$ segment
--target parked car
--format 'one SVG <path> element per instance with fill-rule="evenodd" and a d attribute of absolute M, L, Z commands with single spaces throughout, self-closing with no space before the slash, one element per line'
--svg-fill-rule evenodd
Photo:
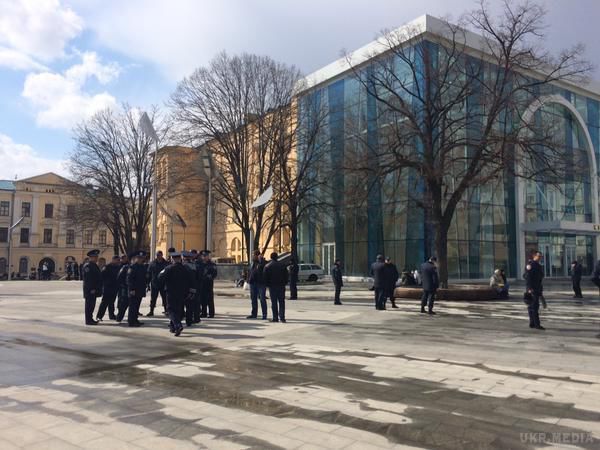
<path fill-rule="evenodd" d="M 314 264 L 299 264 L 299 268 L 298 277 L 299 281 L 306 281 L 315 282 L 324 275 L 324 271 L 322 267 L 318 265 Z"/>

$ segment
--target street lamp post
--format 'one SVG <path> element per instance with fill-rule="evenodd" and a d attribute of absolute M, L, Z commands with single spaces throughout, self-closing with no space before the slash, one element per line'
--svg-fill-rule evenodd
<path fill-rule="evenodd" d="M 12 241 L 12 235 L 13 231 L 24 219 L 24 217 L 21 217 L 18 221 L 9 227 L 8 234 L 8 252 L 7 256 L 8 262 L 7 260 L 8 270 L 8 280 L 10 281 L 12 278 L 11 263 Z"/>
<path fill-rule="evenodd" d="M 152 153 L 153 158 L 152 197 L 151 222 L 151 241 L 150 256 L 151 260 L 155 259 L 157 240 L 157 163 L 157 157 L 159 141 L 157 134 L 151 121 L 146 112 L 141 115 L 139 122 L 139 126 L 146 136 L 152 140 L 155 145 L 155 149 Z"/>

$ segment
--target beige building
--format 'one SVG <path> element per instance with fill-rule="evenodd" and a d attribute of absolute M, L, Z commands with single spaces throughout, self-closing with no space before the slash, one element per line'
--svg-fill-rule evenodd
<path fill-rule="evenodd" d="M 70 181 L 52 172 L 16 181 L 0 180 L 0 277 L 4 277 L 10 271 L 17 276 L 25 277 L 33 271 L 37 271 L 45 264 L 52 273 L 59 276 L 65 273 L 67 261 L 82 263 L 88 251 L 95 248 L 101 249 L 101 257 L 110 258 L 113 253 L 113 243 L 111 234 L 102 224 L 95 228 L 84 228 L 72 224 L 68 219 L 74 212 L 74 202 L 65 189 Z M 21 222 L 12 230 L 9 250 L 9 232 L 11 224 L 14 224 L 22 218 Z"/>

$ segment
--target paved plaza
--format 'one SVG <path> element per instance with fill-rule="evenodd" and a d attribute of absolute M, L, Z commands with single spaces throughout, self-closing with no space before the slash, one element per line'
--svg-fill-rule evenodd
<path fill-rule="evenodd" d="M 205 320 L 176 338 L 169 334 L 165 317 L 144 318 L 145 327 L 135 329 L 107 321 L 95 327 L 84 327 L 82 288 L 78 282 L 0 282 L 0 449 L 219 449 L 339 449 L 420 448 L 443 449 L 600 448 L 600 300 L 590 290 L 584 303 L 576 303 L 567 290 L 547 293 L 549 308 L 541 313 L 546 331 L 530 330 L 523 301 L 487 302 L 439 302 L 436 316 L 420 315 L 416 301 L 400 301 L 398 310 L 376 311 L 371 302 L 371 292 L 358 285 L 345 291 L 344 306 L 334 306 L 328 285 L 302 287 L 300 301 L 287 301 L 287 324 L 245 319 L 250 307 L 244 292 L 220 282 L 217 286 L 217 318 Z M 149 310 L 146 298 L 141 311 Z"/>

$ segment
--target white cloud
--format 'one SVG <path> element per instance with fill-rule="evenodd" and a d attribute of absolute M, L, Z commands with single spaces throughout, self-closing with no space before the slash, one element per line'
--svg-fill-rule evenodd
<path fill-rule="evenodd" d="M 79 122 L 90 117 L 99 110 L 116 106 L 116 99 L 107 92 L 92 94 L 85 92 L 84 88 L 89 81 L 94 79 L 103 86 L 119 76 L 120 67 L 115 63 L 103 65 L 95 52 L 87 52 L 82 54 L 82 62 L 71 67 L 62 73 L 47 72 L 29 74 L 25 81 L 22 96 L 29 100 L 36 111 L 36 123 L 40 126 L 69 129 Z"/>
<path fill-rule="evenodd" d="M 66 176 L 67 170 L 64 161 L 45 158 L 34 151 L 34 149 L 28 145 L 16 143 L 8 136 L 0 133 L 0 160 L 3 164 L 0 164 L 0 179 L 6 179 L 23 178 L 47 172 L 54 172 Z"/>
<path fill-rule="evenodd" d="M 0 0 L 0 65 L 19 70 L 40 69 L 38 61 L 49 62 L 64 55 L 64 49 L 67 43 L 81 32 L 83 28 L 83 20 L 71 9 L 61 5 L 59 0 Z M 2 52 L 11 51 L 3 56 Z"/>

